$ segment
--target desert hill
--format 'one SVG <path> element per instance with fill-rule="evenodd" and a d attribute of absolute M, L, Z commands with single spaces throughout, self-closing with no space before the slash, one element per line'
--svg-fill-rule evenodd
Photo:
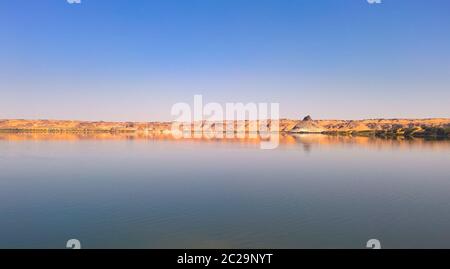
<path fill-rule="evenodd" d="M 388 136 L 407 136 L 424 137 L 429 136 L 446 137 L 450 137 L 450 118 L 410 119 L 376 119 L 354 120 L 313 120 L 309 115 L 301 120 L 283 119 L 280 120 L 280 132 L 289 133 L 315 133 L 338 134 L 365 135 Z M 48 120 L 0 119 L 0 132 L 27 132 L 31 133 L 36 132 L 104 132 L 157 133 L 170 134 L 171 130 L 171 122 L 115 122 L 93 121 Z M 242 122 L 248 131 L 248 127 L 255 122 L 246 121 Z M 205 122 L 192 124 L 192 126 L 204 126 Z"/>

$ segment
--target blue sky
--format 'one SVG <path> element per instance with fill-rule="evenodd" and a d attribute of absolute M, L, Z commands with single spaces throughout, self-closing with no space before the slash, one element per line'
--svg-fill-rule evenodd
<path fill-rule="evenodd" d="M 450 117 L 450 0 L 385 0 L 380 4 L 369 5 L 366 0 L 213 0 L 82 0 L 82 4 L 69 4 L 64 0 L 9 0 L 0 2 L 0 118 L 108 120 L 171 120 L 170 107 L 177 102 L 192 102 L 194 94 L 203 94 L 205 102 L 279 102 L 282 117 L 298 118 L 310 113 L 313 118 L 338 118 L 351 119 L 389 117 Z"/>

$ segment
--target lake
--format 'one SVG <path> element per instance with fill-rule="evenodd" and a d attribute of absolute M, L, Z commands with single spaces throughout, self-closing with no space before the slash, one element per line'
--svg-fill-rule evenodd
<path fill-rule="evenodd" d="M 149 136 L 98 134 L 87 135 L 65 134 L 0 134 L 0 248 L 65 248 L 66 241 L 72 238 L 80 240 L 83 248 L 364 248 L 368 239 L 379 239 L 383 248 L 450 248 L 450 140 L 436 141 L 314 135 L 283 135 L 278 148 L 271 150 L 261 150 L 257 139 L 173 139 L 169 136 Z"/>

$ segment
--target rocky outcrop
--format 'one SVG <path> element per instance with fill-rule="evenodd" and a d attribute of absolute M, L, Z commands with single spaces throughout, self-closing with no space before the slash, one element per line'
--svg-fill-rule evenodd
<path fill-rule="evenodd" d="M 316 122 L 312 120 L 311 116 L 307 115 L 309 116 L 304 117 L 303 120 L 299 121 L 290 131 L 292 133 L 320 133 L 326 131 L 326 129 L 321 126 Z"/>
<path fill-rule="evenodd" d="M 373 136 L 405 136 L 438 137 L 450 137 L 450 118 L 414 119 L 378 119 L 356 120 L 313 120 L 310 116 L 306 116 L 302 120 L 280 119 L 279 131 L 286 133 L 318 133 Z M 171 122 L 107 122 L 99 121 L 95 122 L 81 121 L 37 120 L 0 120 L 0 132 L 8 132 L 12 133 L 19 132 L 35 133 L 40 132 L 55 133 L 59 132 L 70 133 L 95 133 L 150 133 L 154 134 L 167 133 L 171 132 Z M 246 121 L 242 130 L 249 130 L 252 122 Z M 205 126 L 205 121 L 200 124 L 192 124 L 192 127 L 199 126 Z M 235 121 L 234 125 L 239 126 Z M 214 128 L 213 124 L 209 125 Z"/>
<path fill-rule="evenodd" d="M 310 115 L 309 115 L 305 117 L 304 117 L 302 121 L 312 121 L 312 119 Z"/>

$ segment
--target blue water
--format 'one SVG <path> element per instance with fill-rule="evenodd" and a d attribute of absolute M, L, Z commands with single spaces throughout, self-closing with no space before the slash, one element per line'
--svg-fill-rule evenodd
<path fill-rule="evenodd" d="M 280 146 L 273 150 L 261 150 L 257 141 L 241 140 L 174 140 L 166 138 L 121 136 L 90 136 L 26 135 L 2 134 L 0 138 L 0 248 L 64 248 L 67 240 L 73 238 L 80 239 L 83 248 L 364 248 L 368 239 L 375 238 L 380 240 L 383 248 L 450 248 L 450 141 L 399 140 L 339 137 L 317 135 L 283 136 Z"/>

